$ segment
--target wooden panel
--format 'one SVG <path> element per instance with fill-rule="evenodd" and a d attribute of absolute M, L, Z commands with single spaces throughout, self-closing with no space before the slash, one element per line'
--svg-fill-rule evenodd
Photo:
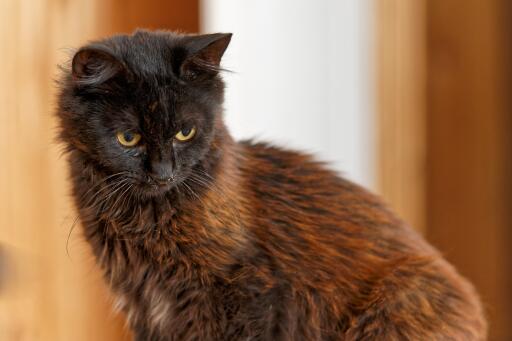
<path fill-rule="evenodd" d="M 483 297 L 491 323 L 491 340 L 512 340 L 510 306 L 511 302 L 510 285 L 511 268 L 508 260 L 510 244 L 510 229 L 512 225 L 510 217 L 510 173 L 506 174 L 506 166 L 512 156 L 511 147 L 507 138 L 510 134 L 510 107 L 508 101 L 510 95 L 506 77 L 510 59 L 506 59 L 505 46 L 510 43 L 510 31 L 506 28 L 503 14 L 505 1 L 497 0 L 428 0 L 428 7 L 428 169 L 428 236 L 464 274 L 473 281 Z"/>
<path fill-rule="evenodd" d="M 0 340 L 67 340 L 120 339 L 122 323 L 109 312 L 107 294 L 92 263 L 88 250 L 76 238 L 71 249 L 71 258 L 66 255 L 66 236 L 75 215 L 69 203 L 64 160 L 59 157 L 59 149 L 53 142 L 54 121 L 52 115 L 55 92 L 52 78 L 56 76 L 55 65 L 68 57 L 60 48 L 81 43 L 97 33 L 91 24 L 94 17 L 92 2 L 68 2 L 40 0 L 4 1 L 0 2 L 0 35 L 3 48 L 0 57 L 0 100 L 2 104 L 0 132 L 0 169 L 0 242 L 9 258 L 10 269 L 7 273 L 7 285 L 0 294 Z M 80 21 L 70 19 L 80 17 Z"/>
<path fill-rule="evenodd" d="M 69 58 L 68 48 L 79 46 L 88 40 L 119 31 L 129 31 L 138 26 L 173 28 L 189 31 L 197 31 L 198 21 L 197 1 L 157 1 L 141 2 L 133 1 L 79 0 L 73 1 L 51 0 L 0 0 L 0 75 L 0 178 L 0 299 L 0 340 L 129 340 L 129 334 L 123 327 L 123 320 L 111 312 L 109 294 L 102 281 L 88 247 L 82 240 L 79 226 L 75 229 L 70 239 L 68 256 L 66 252 L 66 241 L 75 217 L 74 209 L 70 204 L 65 160 L 61 157 L 60 148 L 54 141 L 55 122 L 53 116 L 55 89 L 53 81 L 57 74 L 56 65 Z"/>
<path fill-rule="evenodd" d="M 377 90 L 378 164 L 378 190 L 403 219 L 416 229 L 423 232 L 425 227 L 425 66 L 425 5 L 423 0 L 376 0 L 374 4 L 377 10 L 376 25 Z"/>
<path fill-rule="evenodd" d="M 510 62 L 512 55 L 512 4 L 505 0 L 459 0 L 451 1 L 437 0 L 419 1 L 397 0 L 374 1 L 377 11 L 376 37 L 379 151 L 380 192 L 405 219 L 424 233 L 464 275 L 470 278 L 481 293 L 491 322 L 491 340 L 512 340 L 512 327 L 509 322 L 512 315 L 512 298 L 507 289 L 512 285 L 512 254 L 510 250 L 512 235 L 512 177 L 506 175 L 512 174 L 512 95 L 512 70 Z"/>
<path fill-rule="evenodd" d="M 191 33 L 198 32 L 199 28 L 199 0 L 147 0 L 143 1 L 137 0 L 109 0 L 101 3 L 101 9 L 97 11 L 97 22 L 100 23 L 104 34 L 111 34 L 121 32 L 131 32 L 135 29 L 139 28 L 156 29 L 165 29 Z"/>

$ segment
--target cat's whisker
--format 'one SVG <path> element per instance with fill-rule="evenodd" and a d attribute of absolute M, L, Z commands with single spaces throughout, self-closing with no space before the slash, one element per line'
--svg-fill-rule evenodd
<path fill-rule="evenodd" d="M 110 194 L 109 197 L 106 197 L 99 201 L 98 202 L 90 203 L 89 206 L 83 206 L 88 209 L 87 215 L 92 215 L 94 218 L 96 215 L 95 211 L 98 211 L 101 207 L 105 205 L 108 200 L 109 200 Z M 109 189 L 111 186 L 115 190 L 111 192 L 118 191 L 124 185 L 125 181 L 122 180 L 117 182 L 110 184 Z M 72 227 L 73 228 L 76 223 L 76 221 Z"/>
<path fill-rule="evenodd" d="M 108 181 L 117 176 L 125 175 L 129 173 L 130 172 L 124 171 L 120 172 L 119 172 L 106 177 L 102 179 L 96 184 L 86 191 L 83 196 L 84 198 L 88 196 L 91 192 L 96 190 L 99 187 L 103 185 Z M 111 183 L 106 185 L 107 188 L 114 183 Z M 87 206 L 87 203 L 84 204 Z M 95 196 L 91 197 L 94 198 L 94 197 Z M 104 188 L 106 187 L 101 187 Z"/>
<path fill-rule="evenodd" d="M 185 182 L 183 182 L 183 184 L 194 197 L 200 201 L 203 205 L 204 206 L 206 205 L 204 201 L 205 200 L 202 200 L 200 196 L 194 191 L 190 185 Z M 190 181 L 193 182 L 195 181 Z"/>
<path fill-rule="evenodd" d="M 129 182 L 123 182 L 114 187 L 114 190 L 105 197 L 100 200 L 100 201 L 96 202 L 94 206 L 93 205 L 94 210 L 98 212 L 98 214 L 100 214 L 104 207 L 112 207 L 114 206 L 108 204 L 112 198 L 118 199 L 119 198 L 115 198 L 115 195 L 126 187 L 128 186 Z"/>
<path fill-rule="evenodd" d="M 116 217 L 122 214 L 122 207 L 118 206 L 119 199 L 120 200 L 122 200 L 124 196 L 132 187 L 132 183 L 128 183 L 128 185 L 126 186 L 122 186 L 126 188 L 118 193 L 120 193 L 117 197 L 117 198 L 112 205 L 112 206 L 115 210 L 114 217 Z"/>
<path fill-rule="evenodd" d="M 202 203 L 203 203 L 199 196 L 195 193 L 189 185 L 184 182 L 182 183 L 186 190 L 194 197 Z"/>
<path fill-rule="evenodd" d="M 73 221 L 73 222 L 69 230 L 68 235 L 66 241 L 66 250 L 67 256 L 71 258 L 69 251 L 69 243 L 72 233 L 78 222 L 80 215 L 81 214 L 77 214 Z M 106 178 L 88 190 L 84 196 L 89 193 L 96 188 L 103 184 L 109 178 L 111 178 L 125 172 L 121 172 L 112 175 Z M 106 188 L 104 187 L 100 190 L 97 191 L 93 197 L 84 204 L 84 207 L 88 207 L 92 202 L 91 201 L 98 195 L 101 190 L 105 189 Z M 110 186 L 105 187 L 107 188 Z"/>
<path fill-rule="evenodd" d="M 200 172 L 201 175 L 203 175 L 209 179 L 209 180 L 214 181 L 215 179 L 208 173 L 202 169 L 201 169 L 198 168 L 193 171 Z"/>
<path fill-rule="evenodd" d="M 105 198 L 105 203 L 109 201 L 112 198 L 123 188 L 131 183 L 131 181 L 127 179 L 126 179 L 118 182 L 116 186 L 114 186 L 114 188 Z"/>
<path fill-rule="evenodd" d="M 127 194 L 121 195 L 124 197 L 120 205 L 121 208 L 126 207 L 127 207 L 131 200 L 133 194 L 133 190 L 132 190 L 134 185 L 132 184 L 130 184 L 125 192 Z M 123 222 L 123 225 L 127 223 L 124 221 L 130 221 L 133 216 L 133 211 L 132 213 L 129 217 L 128 215 Z"/>
<path fill-rule="evenodd" d="M 66 241 L 66 252 L 68 257 L 71 258 L 69 251 L 69 242 L 73 231 L 78 221 L 80 216 L 78 215 L 77 215 L 74 220 L 71 227 L 70 227 Z"/>
<path fill-rule="evenodd" d="M 206 179 L 202 178 L 199 174 L 195 174 L 193 171 L 189 176 L 189 179 L 194 181 L 199 184 L 205 187 L 209 188 L 213 186 L 213 182 L 209 181 Z"/>
<path fill-rule="evenodd" d="M 208 182 L 194 174 L 191 174 L 188 179 L 189 180 L 193 183 L 197 184 L 219 195 L 223 195 L 223 191 L 214 183 L 212 182 Z"/>
<path fill-rule="evenodd" d="M 118 183 L 117 181 L 106 185 L 102 187 L 95 192 L 83 206 L 86 207 L 93 207 L 97 204 L 96 200 L 100 198 L 102 193 L 106 193 L 106 199 L 114 189 L 118 186 L 119 186 L 119 181 Z"/>
<path fill-rule="evenodd" d="M 83 206 L 87 208 L 92 211 L 96 211 L 106 204 L 125 184 L 129 183 L 129 181 L 124 179 L 117 182 L 112 183 L 108 185 L 97 191 L 93 197 L 87 202 L 89 203 Z M 104 198 L 100 198 L 100 193 L 108 193 Z M 98 202 L 95 200 L 100 199 Z"/>
<path fill-rule="evenodd" d="M 127 200 L 127 201 L 126 205 L 130 205 L 130 207 L 133 203 L 132 200 L 134 199 L 135 195 L 135 191 L 131 190 L 129 192 L 129 197 Z M 138 211 L 137 210 L 133 210 L 132 209 L 131 214 L 127 219 L 128 220 L 125 224 L 127 225 L 130 222 L 135 220 L 135 217 Z M 135 185 L 132 185 L 132 189 L 134 186 Z"/>

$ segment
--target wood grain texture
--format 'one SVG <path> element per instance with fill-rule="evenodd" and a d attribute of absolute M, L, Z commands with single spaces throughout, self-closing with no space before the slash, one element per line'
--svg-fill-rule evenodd
<path fill-rule="evenodd" d="M 374 2 L 376 9 L 376 28 L 375 32 L 377 76 L 377 89 L 378 165 L 378 191 L 406 222 L 422 233 L 425 229 L 425 133 L 425 4 L 423 0 L 412 1 L 406 0 L 383 0 Z"/>
<path fill-rule="evenodd" d="M 512 224 L 510 205 L 510 173 L 506 170 L 512 158 L 510 138 L 510 66 L 506 48 L 510 45 L 510 27 L 507 27 L 505 1 L 497 0 L 482 1 L 476 0 L 452 1 L 434 0 L 428 2 L 428 155 L 428 236 L 460 270 L 471 279 L 479 290 L 485 303 L 490 321 L 490 340 L 508 340 L 512 338 L 512 330 L 510 324 L 510 287 L 511 269 L 509 261 L 510 231 Z"/>
<path fill-rule="evenodd" d="M 69 242 L 69 256 L 66 252 L 66 240 L 76 215 L 69 199 L 66 168 L 58 146 L 54 141 L 54 119 L 56 66 L 69 58 L 69 48 L 76 47 L 89 40 L 120 31 L 127 31 L 139 26 L 197 31 L 197 1 L 151 1 L 143 3 L 134 1 L 115 1 L 83 0 L 73 1 L 51 0 L 0 0 L 0 42 L 2 49 L 0 56 L 0 147 L 0 246 L 9 266 L 7 271 L 0 272 L 6 285 L 0 286 L 0 340 L 120 340 L 129 338 L 128 332 L 123 329 L 124 322 L 110 311 L 110 297 L 91 257 L 89 248 L 82 240 L 79 228 L 75 228 Z"/>
<path fill-rule="evenodd" d="M 511 240 L 512 213 L 510 208 L 512 185 L 509 175 L 512 169 L 512 124 L 510 92 L 512 85 L 511 63 L 511 3 L 503 0 L 481 1 L 415 1 L 387 0 L 374 2 L 377 8 L 376 40 L 377 58 L 377 74 L 380 192 L 405 219 L 421 231 L 467 276 L 472 280 L 483 297 L 490 320 L 490 340 L 506 340 L 511 338 L 512 330 L 507 322 L 512 312 L 512 299 L 507 290 L 512 282 L 509 245 Z"/>

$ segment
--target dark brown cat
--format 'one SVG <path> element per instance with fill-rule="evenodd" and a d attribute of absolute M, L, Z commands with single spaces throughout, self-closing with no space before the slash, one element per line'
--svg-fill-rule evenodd
<path fill-rule="evenodd" d="M 485 340 L 486 324 L 479 301 L 471 285 L 430 246 L 397 218 L 373 195 L 337 175 L 309 156 L 260 143 L 233 141 L 222 120 L 223 83 L 219 75 L 220 60 L 231 39 L 231 34 L 190 36 L 164 32 L 139 31 L 134 34 L 117 36 L 89 44 L 78 51 L 63 78 L 58 113 L 61 128 L 60 137 L 67 147 L 76 203 L 85 234 L 110 285 L 138 340 Z"/>

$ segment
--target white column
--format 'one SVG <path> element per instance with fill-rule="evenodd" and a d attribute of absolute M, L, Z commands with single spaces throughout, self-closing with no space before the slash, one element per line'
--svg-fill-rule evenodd
<path fill-rule="evenodd" d="M 349 178 L 368 187 L 374 187 L 375 181 L 375 135 L 373 107 L 372 59 L 371 52 L 372 12 L 369 0 L 201 0 L 201 23 L 203 32 L 231 32 L 235 34 L 222 65 L 235 72 L 224 76 L 227 82 L 226 119 L 229 127 L 236 138 L 253 138 L 274 142 L 280 145 L 315 153 L 319 159 L 330 162 L 333 167 Z"/>

